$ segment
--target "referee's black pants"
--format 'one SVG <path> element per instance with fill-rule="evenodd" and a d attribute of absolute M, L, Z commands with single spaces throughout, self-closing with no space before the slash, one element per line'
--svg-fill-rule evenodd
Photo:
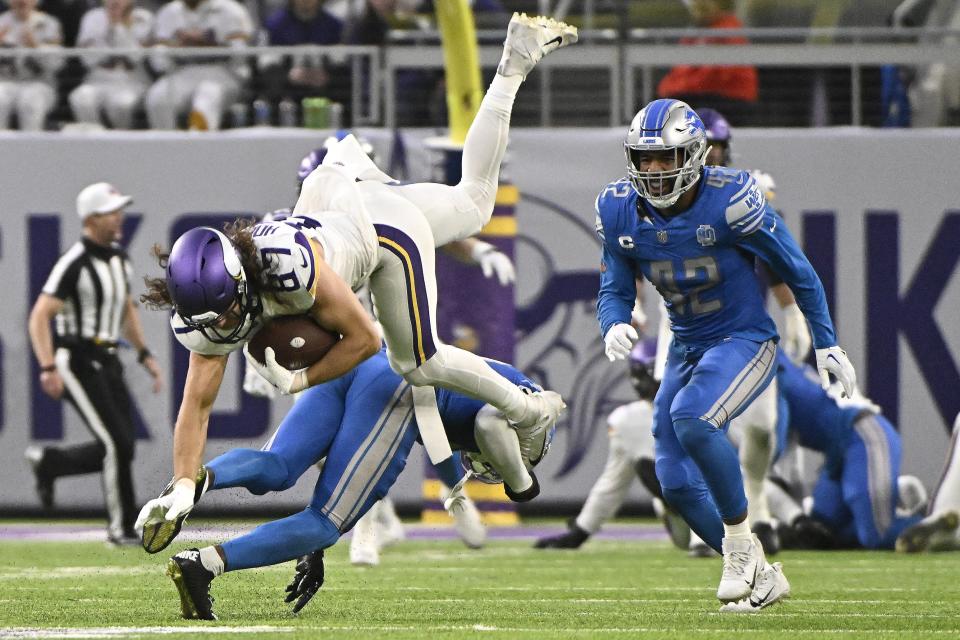
<path fill-rule="evenodd" d="M 47 448 L 43 460 L 44 472 L 53 477 L 102 472 L 105 498 L 109 519 L 109 530 L 112 535 L 132 534 L 136 516 L 134 491 L 131 470 L 135 446 L 135 432 L 129 392 L 123 378 L 123 366 L 113 351 L 91 344 L 57 348 L 56 357 L 58 370 L 64 382 L 64 396 L 79 413 L 95 438 L 93 442 L 72 446 Z"/>

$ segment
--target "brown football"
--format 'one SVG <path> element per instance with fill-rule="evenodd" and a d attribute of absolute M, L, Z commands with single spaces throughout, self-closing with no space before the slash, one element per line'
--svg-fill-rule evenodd
<path fill-rule="evenodd" d="M 298 316 L 284 316 L 273 318 L 254 334 L 248 345 L 249 352 L 261 363 L 265 362 L 264 354 L 266 347 L 273 347 L 278 364 L 292 371 L 308 367 L 322 358 L 341 337 L 321 327 L 310 316 L 300 315 Z"/>

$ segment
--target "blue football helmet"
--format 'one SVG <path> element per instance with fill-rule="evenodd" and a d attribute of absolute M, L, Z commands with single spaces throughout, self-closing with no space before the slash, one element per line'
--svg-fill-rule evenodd
<path fill-rule="evenodd" d="M 637 342 L 629 354 L 629 367 L 631 384 L 641 399 L 652 401 L 659 389 L 660 383 L 654 376 L 657 342 L 657 338 L 649 338 Z"/>
<path fill-rule="evenodd" d="M 673 99 L 659 99 L 650 103 L 638 112 L 631 123 L 624 145 L 627 162 L 627 174 L 636 192 L 657 208 L 666 208 L 672 205 L 699 180 L 707 151 L 706 128 L 697 113 L 684 102 Z M 667 171 L 642 171 L 639 166 L 648 152 L 674 151 L 675 169 Z"/>
<path fill-rule="evenodd" d="M 261 309 L 260 298 L 250 291 L 244 269 L 233 245 L 224 233 L 208 227 L 198 227 L 181 235 L 171 249 L 166 270 L 166 283 L 176 312 L 187 327 L 200 331 L 211 342 L 222 344 L 236 343 L 245 339 L 254 328 Z M 222 328 L 217 325 L 229 315 L 234 315 L 236 322 Z"/>

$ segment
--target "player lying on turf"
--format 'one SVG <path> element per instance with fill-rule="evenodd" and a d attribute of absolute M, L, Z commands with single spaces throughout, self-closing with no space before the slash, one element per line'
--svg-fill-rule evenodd
<path fill-rule="evenodd" d="M 627 176 L 606 186 L 597 197 L 597 230 L 603 244 L 598 314 L 608 358 L 626 358 L 638 334 L 629 323 L 637 292 L 634 278 L 641 273 L 663 296 L 674 335 L 654 409 L 655 466 L 665 499 L 710 546 L 723 554 L 723 571 L 716 597 L 723 603 L 744 603 L 724 610 L 756 610 L 789 595 L 789 586 L 779 566 L 767 564 L 761 544 L 749 528 L 747 503 L 737 452 L 726 436 L 727 425 L 763 391 L 774 375 L 778 336 L 774 322 L 766 312 L 753 261 L 759 257 L 791 288 L 811 327 L 818 366 L 825 381 L 832 372 L 850 394 L 856 385 L 853 367 L 837 343 L 821 282 L 788 230 L 776 218 L 755 181 L 747 172 L 703 165 L 707 147 L 703 122 L 686 103 L 663 98 L 647 105 L 635 116 L 626 137 Z"/>
<path fill-rule="evenodd" d="M 288 489 L 317 461 L 326 458 L 309 506 L 301 513 L 259 526 L 250 533 L 218 545 L 183 551 L 171 558 L 166 571 L 179 589 L 183 618 L 215 619 L 209 589 L 211 581 L 223 572 L 271 565 L 307 555 L 298 566 L 299 576 L 286 601 L 297 599 L 294 611 L 301 609 L 323 583 L 323 549 L 332 546 L 395 482 L 418 435 L 410 384 L 393 372 L 383 350 L 342 377 L 307 389 L 262 450 L 233 449 L 200 468 L 195 495 L 174 525 L 155 516 L 168 512 L 178 498 L 170 492 L 145 504 L 138 519 L 147 551 L 161 551 L 177 534 L 185 516 L 206 491 L 242 486 L 257 495 Z M 462 450 L 480 479 L 504 482 L 505 493 L 519 503 L 534 498 L 541 490 L 532 469 L 546 455 L 554 429 L 552 424 L 537 441 L 521 446 L 515 432 L 501 412 L 474 398 L 437 388 L 436 400 L 443 426 L 453 448 Z M 490 360 L 489 365 L 527 394 L 540 389 L 513 366 Z"/>
<path fill-rule="evenodd" d="M 950 444 L 944 468 L 930 504 L 929 511 L 921 521 L 906 529 L 896 541 L 896 550 L 901 552 L 942 551 L 960 551 L 960 445 L 960 414 L 954 422 Z"/>
<path fill-rule="evenodd" d="M 578 39 L 576 29 L 549 19 L 515 14 L 510 23 L 499 67 L 465 139 L 461 182 L 455 186 L 428 184 L 391 185 L 350 136 L 340 143 L 306 179 L 292 216 L 279 223 L 237 224 L 229 229 L 229 236 L 209 228 L 192 229 L 178 238 L 165 262 L 167 278 L 151 280 L 144 301 L 155 306 L 173 306 L 171 325 L 179 341 L 192 351 L 174 438 L 175 508 L 191 502 L 206 436 L 207 419 L 221 383 L 227 359 L 265 319 L 281 315 L 309 314 L 323 327 L 343 336 L 328 353 L 309 368 L 292 372 L 277 364 L 270 349 L 258 370 L 283 393 L 293 393 L 343 375 L 380 349 L 380 335 L 353 292 L 369 283 L 383 331 L 391 367 L 417 387 L 439 386 L 483 400 L 503 412 L 523 440 L 538 439 L 564 408 L 560 395 L 549 391 L 525 394 L 476 355 L 441 343 L 436 336 L 434 247 L 476 234 L 492 215 L 501 160 L 506 148 L 512 104 L 521 83 L 543 56 Z"/>

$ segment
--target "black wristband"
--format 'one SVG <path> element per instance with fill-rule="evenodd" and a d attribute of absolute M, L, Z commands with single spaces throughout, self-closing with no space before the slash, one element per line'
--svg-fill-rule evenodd
<path fill-rule="evenodd" d="M 143 364 L 146 359 L 153 356 L 152 352 L 146 347 L 143 348 L 138 351 L 138 363 Z"/>
<path fill-rule="evenodd" d="M 49 365 L 40 367 L 40 371 L 43 373 L 53 372 L 57 370 L 57 368 L 55 364 L 51 364 Z"/>

